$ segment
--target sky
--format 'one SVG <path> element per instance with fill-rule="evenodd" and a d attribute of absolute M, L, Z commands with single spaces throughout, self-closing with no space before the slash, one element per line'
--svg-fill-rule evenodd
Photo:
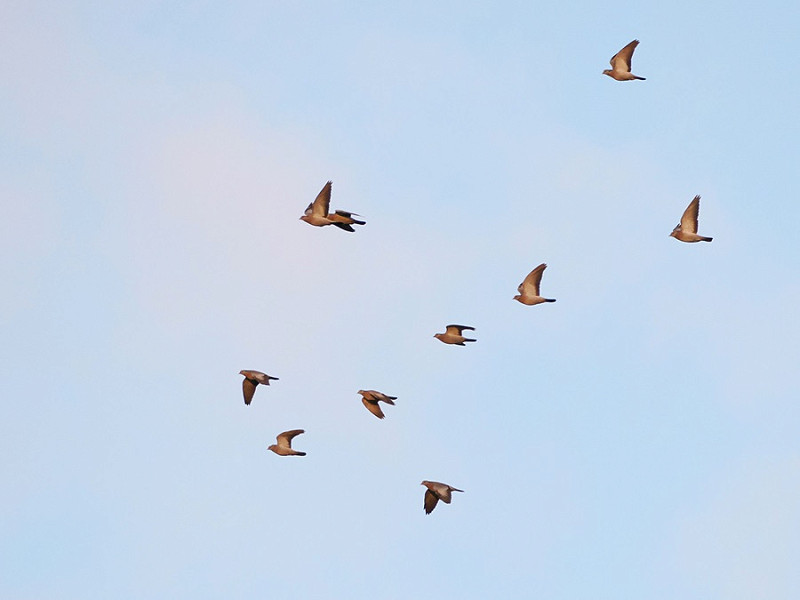
<path fill-rule="evenodd" d="M 800 383 L 800 294 L 798 97 L 800 4 L 768 0 L 762 3 L 314 2 L 0 2 L 0 373 L 4 414 L 0 428 L 0 597 L 19 599 L 292 597 L 300 598 L 795 599 L 800 597 Z M 354 233 L 311 227 L 298 219 L 328 179 L 333 181 L 332 207 L 357 212 L 368 222 Z M 683 244 L 667 236 L 694 195 L 702 195 L 699 233 L 715 237 L 711 244 Z M 528 308 L 512 300 L 526 273 L 546 261 L 542 293 L 558 302 Z M 647 81 L 617 82 L 601 74 L 613 53 L 639 38 L 632 71 Z M 423 479 L 446 482 L 466 491 L 425 516 Z M 257 369 L 281 378 L 243 405 L 240 369 Z M 461 349 L 432 339 L 449 322 L 474 326 L 477 342 Z M 363 408 L 357 390 L 374 389 L 399 397 L 380 422 Z M 305 428 L 294 444 L 304 458 L 279 457 L 266 450 L 279 432 Z"/>

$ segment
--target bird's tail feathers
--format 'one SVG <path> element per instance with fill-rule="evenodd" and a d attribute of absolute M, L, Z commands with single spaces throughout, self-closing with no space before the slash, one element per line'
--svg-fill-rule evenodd
<path fill-rule="evenodd" d="M 476 339 L 464 338 L 463 342 L 474 342 L 478 341 Z"/>
<path fill-rule="evenodd" d="M 711 242 L 713 239 L 713 237 L 701 237 L 701 241 Z"/>
<path fill-rule="evenodd" d="M 545 302 L 556 302 L 556 299 L 545 299 Z"/>

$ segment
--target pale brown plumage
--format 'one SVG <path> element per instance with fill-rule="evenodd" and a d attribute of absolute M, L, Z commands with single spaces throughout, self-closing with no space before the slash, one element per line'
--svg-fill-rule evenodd
<path fill-rule="evenodd" d="M 465 338 L 462 334 L 462 330 L 468 330 L 475 331 L 474 327 L 460 325 L 454 324 L 446 325 L 446 332 L 434 334 L 434 337 L 447 344 L 451 344 L 464 346 L 466 342 L 475 342 L 476 339 Z"/>
<path fill-rule="evenodd" d="M 303 216 L 300 219 L 314 226 L 320 227 L 328 225 L 334 225 L 344 230 L 352 232 L 354 231 L 352 224 L 364 225 L 365 221 L 360 221 L 352 218 L 352 215 L 360 216 L 358 214 L 342 210 L 337 210 L 333 213 L 329 213 L 332 188 L 332 182 L 328 181 L 323 187 L 313 202 L 308 205 Z"/>
<path fill-rule="evenodd" d="M 250 405 L 257 386 L 259 384 L 266 385 L 270 385 L 270 380 L 278 380 L 278 378 L 270 376 L 262 372 L 253 370 L 241 370 L 240 374 L 244 376 L 243 385 L 243 389 L 244 401 L 246 405 Z"/>
<path fill-rule="evenodd" d="M 603 73 L 618 81 L 645 80 L 645 78 L 631 74 L 631 62 L 634 51 L 639 44 L 639 40 L 633 40 L 612 57 L 610 61 L 612 68 L 604 70 Z"/>
<path fill-rule="evenodd" d="M 514 296 L 514 299 L 526 305 L 535 305 L 548 302 L 554 302 L 557 300 L 545 298 L 540 295 L 540 285 L 544 270 L 548 267 L 543 263 L 532 270 L 518 287 L 519 295 Z"/>
<path fill-rule="evenodd" d="M 303 429 L 284 431 L 277 436 L 277 443 L 268 446 L 268 449 L 281 456 L 305 456 L 307 453 L 294 450 L 291 445 L 293 437 L 305 433 Z"/>
<path fill-rule="evenodd" d="M 425 480 L 420 483 L 427 488 L 424 498 L 424 509 L 426 514 L 430 514 L 436 506 L 440 499 L 447 504 L 451 503 L 451 491 L 464 492 L 447 484 L 438 482 Z"/>
<path fill-rule="evenodd" d="M 692 243 L 702 241 L 711 242 L 713 238 L 699 235 L 697 233 L 698 229 L 699 207 L 700 196 L 696 195 L 685 210 L 678 225 L 673 230 L 669 235 L 683 242 Z"/>
<path fill-rule="evenodd" d="M 327 218 L 332 221 L 332 224 L 340 228 L 350 232 L 354 232 L 353 224 L 360 225 L 366 225 L 365 221 L 354 219 L 351 217 L 356 216 L 361 216 L 356 213 L 352 213 L 344 210 L 337 210 L 333 213 L 327 215 Z"/>
<path fill-rule="evenodd" d="M 362 397 L 362 402 L 367 409 L 374 415 L 382 420 L 385 416 L 378 403 L 382 402 L 393 405 L 397 397 L 390 396 L 374 390 L 359 390 L 358 392 Z"/>

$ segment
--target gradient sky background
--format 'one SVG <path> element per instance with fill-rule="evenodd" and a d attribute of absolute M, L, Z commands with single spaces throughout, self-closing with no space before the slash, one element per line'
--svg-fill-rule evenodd
<path fill-rule="evenodd" d="M 800 598 L 800 318 L 799 188 L 800 6 L 797 2 L 637 2 L 351 2 L 119 2 L 99 3 L 3 2 L 0 6 L 0 254 L 3 417 L 0 426 L 0 595 L 4 598 L 301 598 L 792 599 Z M 363 214 L 369 223 L 354 234 L 310 227 L 297 219 L 328 178 L 334 180 L 332 206 Z M 694 194 L 701 194 L 700 233 L 715 236 L 712 244 L 681 244 L 667 236 Z M 541 289 L 557 303 L 528 308 L 511 300 L 522 278 L 541 261 L 549 264 Z M 613 54 L 635 37 L 641 40 L 632 65 L 645 82 L 618 83 L 600 74 Z M 467 491 L 425 517 L 421 479 L 446 481 Z M 246 367 L 281 377 L 244 407 L 238 371 Z M 378 389 L 400 398 L 380 422 L 362 407 L 357 389 Z M 451 322 L 475 325 L 478 343 L 462 349 L 431 338 Z M 281 430 L 306 428 L 294 445 L 309 456 L 282 459 L 265 450 Z"/>

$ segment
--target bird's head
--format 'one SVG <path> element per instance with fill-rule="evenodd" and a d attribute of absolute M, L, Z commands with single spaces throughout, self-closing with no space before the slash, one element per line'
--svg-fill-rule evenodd
<path fill-rule="evenodd" d="M 603 70 L 602 74 L 609 75 L 607 76 L 612 76 L 612 70 L 610 69 L 607 69 Z"/>
<path fill-rule="evenodd" d="M 275 444 L 271 444 L 273 445 L 269 445 L 267 449 L 273 451 L 274 451 L 279 447 Z"/>
<path fill-rule="evenodd" d="M 238 373 L 241 375 L 246 376 L 246 374 L 244 370 L 242 370 Z"/>
<path fill-rule="evenodd" d="M 444 334 L 438 333 L 433 335 L 434 338 L 441 339 L 441 336 Z"/>

